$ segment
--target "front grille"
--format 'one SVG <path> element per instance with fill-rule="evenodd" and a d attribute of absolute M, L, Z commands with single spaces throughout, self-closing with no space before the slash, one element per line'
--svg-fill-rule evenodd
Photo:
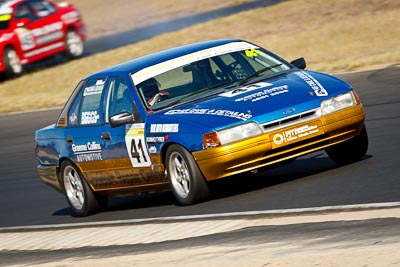
<path fill-rule="evenodd" d="M 305 140 L 292 144 L 276 149 L 272 150 L 268 152 L 264 155 L 265 159 L 261 162 L 264 163 L 271 162 L 277 160 L 288 157 L 293 157 L 300 154 L 305 154 L 310 151 L 323 148 L 329 144 L 329 136 L 326 134 L 318 136 Z"/>
<path fill-rule="evenodd" d="M 317 109 L 311 110 L 301 113 L 288 117 L 262 124 L 262 129 L 263 127 L 264 132 L 268 132 L 276 130 L 285 127 L 300 123 L 320 117 L 320 110 L 319 108 Z"/>
<path fill-rule="evenodd" d="M 315 137 L 288 145 L 280 148 L 274 149 L 270 151 L 264 155 L 266 157 L 270 155 L 272 156 L 267 160 L 269 161 L 274 158 L 273 154 L 279 154 L 277 158 L 284 156 L 284 157 L 308 151 L 313 149 L 318 148 L 325 146 L 329 144 L 329 135 L 325 134 L 323 134 Z"/>

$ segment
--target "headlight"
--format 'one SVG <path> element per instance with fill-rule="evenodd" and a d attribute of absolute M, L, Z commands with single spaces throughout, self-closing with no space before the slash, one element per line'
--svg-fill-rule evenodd
<path fill-rule="evenodd" d="M 349 92 L 329 99 L 327 99 L 321 102 L 321 107 L 322 115 L 326 115 L 355 105 L 357 100 L 352 91 Z"/>
<path fill-rule="evenodd" d="M 258 124 L 254 122 L 248 123 L 229 128 L 217 131 L 217 132 L 208 133 L 203 136 L 203 144 L 204 148 L 216 147 L 222 145 L 245 139 L 251 137 L 262 134 L 262 130 Z"/>

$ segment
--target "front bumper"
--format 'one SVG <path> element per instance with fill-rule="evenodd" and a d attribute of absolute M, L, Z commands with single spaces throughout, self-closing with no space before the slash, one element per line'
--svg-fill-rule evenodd
<path fill-rule="evenodd" d="M 362 129 L 365 117 L 363 109 L 361 105 L 356 106 L 314 119 L 287 127 L 276 130 L 245 140 L 219 147 L 193 152 L 193 155 L 206 180 L 209 181 L 260 168 L 311 153 L 350 139 L 358 135 Z"/>

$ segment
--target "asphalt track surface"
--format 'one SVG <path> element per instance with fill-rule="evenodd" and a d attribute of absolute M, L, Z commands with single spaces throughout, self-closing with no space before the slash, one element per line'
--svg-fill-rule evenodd
<path fill-rule="evenodd" d="M 34 131 L 55 121 L 59 110 L 54 110 L 4 115 L 0 116 L 1 133 L 0 138 L 0 227 L 94 222 L 162 217 L 227 213 L 232 212 L 255 211 L 361 204 L 395 202 L 400 202 L 400 158 L 398 157 L 400 124 L 399 106 L 400 100 L 399 88 L 400 80 L 400 67 L 394 66 L 383 69 L 337 75 L 352 84 L 362 99 L 366 112 L 366 126 L 368 131 L 370 144 L 367 155 L 363 160 L 347 166 L 338 166 L 328 158 L 324 152 L 318 152 L 302 158 L 288 165 L 262 172 L 256 175 L 247 174 L 211 184 L 212 196 L 210 200 L 194 206 L 180 207 L 175 205 L 171 194 L 167 193 L 111 199 L 109 206 L 104 212 L 85 218 L 76 218 L 72 217 L 64 196 L 45 185 L 40 181 L 35 168 L 37 163 L 33 153 L 34 147 Z"/>
<path fill-rule="evenodd" d="M 197 24 L 202 23 L 221 17 L 227 16 L 256 8 L 275 5 L 283 0 L 257 0 L 255 1 L 247 2 L 236 5 L 209 11 L 207 12 L 196 14 L 192 16 L 174 19 L 169 21 L 152 24 L 141 28 L 116 33 L 116 34 L 106 36 L 102 36 L 87 40 L 86 45 L 87 54 L 93 54 L 117 48 L 150 38 L 163 33 L 176 31 Z"/>

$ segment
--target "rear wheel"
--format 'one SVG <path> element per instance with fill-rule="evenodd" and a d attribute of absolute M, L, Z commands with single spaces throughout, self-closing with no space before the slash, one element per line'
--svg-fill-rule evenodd
<path fill-rule="evenodd" d="M 16 76 L 22 73 L 23 72 L 23 68 L 19 57 L 14 48 L 10 47 L 6 47 L 4 51 L 3 57 L 3 61 L 5 66 L 5 72 L 7 76 Z"/>
<path fill-rule="evenodd" d="M 79 57 L 83 55 L 84 51 L 84 43 L 82 39 L 78 33 L 74 30 L 70 30 L 67 32 L 66 39 L 66 53 L 68 57 L 74 59 Z"/>
<path fill-rule="evenodd" d="M 178 145 L 171 145 L 168 149 L 166 155 L 166 167 L 171 189 L 178 203 L 182 205 L 190 205 L 205 200 L 209 195 L 209 190 L 205 180 L 198 167 L 192 155 L 184 148 Z"/>
<path fill-rule="evenodd" d="M 107 205 L 107 199 L 104 197 L 96 197 L 85 180 L 83 178 L 79 171 L 72 163 L 68 161 L 63 161 L 61 168 L 61 174 L 67 200 L 72 210 L 74 216 L 83 217 L 92 214 L 96 212 Z"/>
<path fill-rule="evenodd" d="M 326 148 L 325 150 L 330 158 L 334 161 L 339 164 L 348 164 L 357 161 L 361 159 L 365 156 L 368 149 L 368 137 L 365 125 L 364 125 L 359 135 L 351 139 L 331 147 Z"/>

